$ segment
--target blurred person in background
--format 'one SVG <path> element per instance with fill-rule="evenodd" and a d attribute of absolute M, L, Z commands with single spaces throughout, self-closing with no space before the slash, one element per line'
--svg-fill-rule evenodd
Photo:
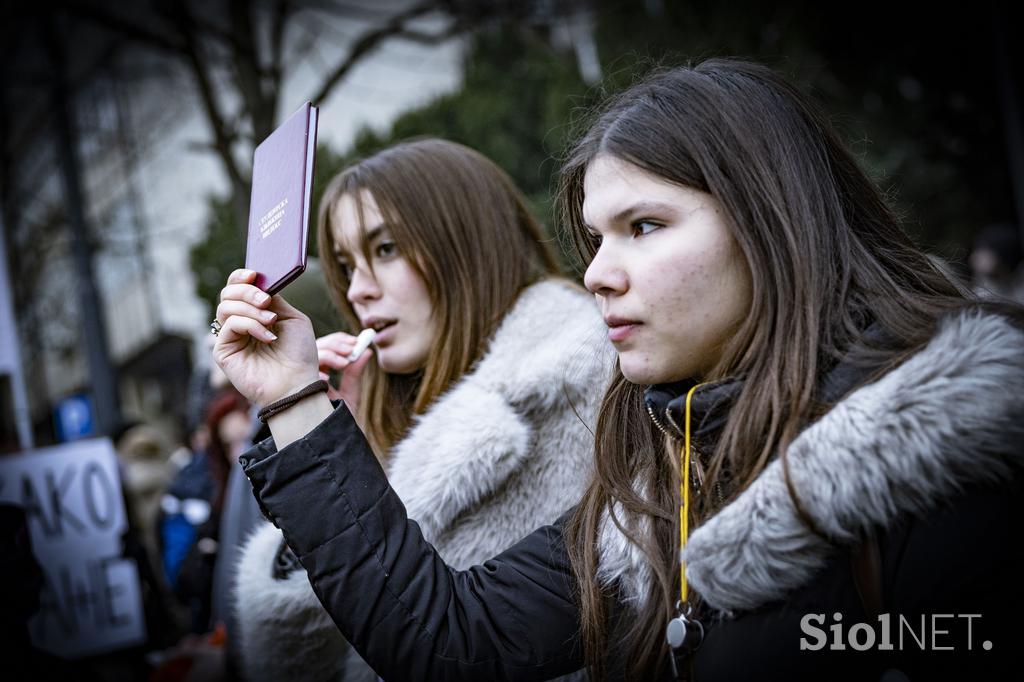
<path fill-rule="evenodd" d="M 213 605 L 221 598 L 216 591 L 225 588 L 217 582 L 218 565 L 231 562 L 233 555 L 225 556 L 221 534 L 228 503 L 228 479 L 239 455 L 251 445 L 251 420 L 249 402 L 230 386 L 222 389 L 210 400 L 201 432 L 205 432 L 207 440 L 204 456 L 181 472 L 194 480 L 196 490 L 187 490 L 189 496 L 199 490 L 198 496 L 179 498 L 177 506 L 165 499 L 165 513 L 169 508 L 174 514 L 164 514 L 165 529 L 183 533 L 187 524 L 191 541 L 174 577 L 174 593 L 188 610 L 188 634 L 172 649 L 162 652 L 157 658 L 154 679 L 169 682 L 173 680 L 228 680 L 227 627 Z M 210 487 L 208 501 L 201 490 L 208 483 Z M 178 480 L 183 491 L 187 481 Z"/>
<path fill-rule="evenodd" d="M 209 438 L 205 460 L 212 484 L 211 504 L 206 518 L 197 527 L 195 541 L 182 563 L 176 581 L 176 594 L 190 606 L 191 618 L 190 632 L 207 633 L 215 623 L 211 623 L 211 607 L 213 599 L 214 566 L 218 558 L 221 516 L 223 512 L 228 478 L 232 464 L 251 442 L 248 401 L 230 386 L 222 391 L 209 403 L 205 425 Z"/>
<path fill-rule="evenodd" d="M 162 648 L 174 642 L 180 634 L 180 626 L 174 614 L 172 598 L 162 567 L 161 544 L 159 536 L 159 519 L 161 498 L 176 472 L 176 466 L 171 460 L 172 448 L 162 432 L 150 424 L 137 423 L 128 425 L 113 438 L 117 455 L 128 524 L 123 537 L 124 555 L 134 560 L 139 573 L 147 631 L 147 648 Z"/>
<path fill-rule="evenodd" d="M 976 235 L 968 261 L 972 276 L 972 286 L 975 294 L 983 298 L 1003 298 L 1019 303 L 1024 303 L 1024 270 L 1021 266 L 1022 257 L 1021 236 L 1015 226 L 1009 223 L 1002 223 L 986 226 Z"/>
<path fill-rule="evenodd" d="M 168 486 L 162 498 L 159 522 L 162 564 L 165 576 L 171 589 L 176 588 L 182 563 L 197 541 L 199 530 L 211 516 L 217 484 L 209 462 L 209 432 L 205 424 L 200 424 L 190 434 L 191 457 Z"/>
<path fill-rule="evenodd" d="M 174 464 L 170 460 L 172 449 L 160 431 L 149 424 L 135 424 L 127 429 L 116 441 L 116 450 L 119 458 L 125 495 L 128 503 L 128 514 L 131 525 L 140 533 L 140 540 L 145 548 L 151 564 L 160 566 L 159 557 L 157 519 L 161 498 L 176 472 Z"/>
<path fill-rule="evenodd" d="M 224 392 L 229 383 L 220 368 L 207 362 L 194 367 L 188 386 L 185 409 L 185 428 L 189 436 L 190 456 L 168 487 L 161 501 L 160 529 L 162 560 L 166 578 L 172 589 L 177 586 L 178 576 L 182 563 L 197 541 L 199 528 L 205 525 L 213 513 L 213 506 L 219 493 L 220 485 L 216 479 L 216 463 L 211 463 L 209 452 L 211 438 L 207 418 L 212 401 Z M 195 633 L 207 630 L 208 622 L 196 623 L 188 616 L 189 629 Z M 208 349 L 212 347 L 208 335 L 204 340 Z"/>

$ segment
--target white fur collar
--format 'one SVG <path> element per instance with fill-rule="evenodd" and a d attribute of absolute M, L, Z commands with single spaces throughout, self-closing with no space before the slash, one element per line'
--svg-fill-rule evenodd
<path fill-rule="evenodd" d="M 1024 334 L 1002 317 L 971 310 L 944 320 L 935 336 L 922 351 L 874 383 L 854 391 L 792 442 L 788 454 L 791 479 L 809 515 L 833 539 L 830 543 L 813 534 L 798 517 L 784 482 L 780 460 L 775 460 L 745 492 L 691 534 L 685 553 L 688 580 L 709 606 L 723 613 L 749 610 L 781 598 L 807 582 L 825 563 L 836 543 L 854 544 L 862 531 L 874 525 L 889 526 L 901 513 L 922 513 L 969 483 L 1006 480 L 1021 463 L 1019 443 L 1024 442 Z M 602 526 L 601 578 L 618 580 L 627 601 L 641 598 L 652 576 L 643 554 L 607 521 Z"/>
<path fill-rule="evenodd" d="M 410 518 L 416 519 L 428 540 L 435 541 L 460 513 L 477 505 L 516 469 L 531 450 L 531 428 L 524 412 L 563 407 L 565 399 L 579 404 L 586 393 L 601 392 L 615 354 L 605 338 L 606 330 L 592 296 L 564 280 L 546 280 L 525 289 L 502 321 L 487 350 L 476 366 L 421 416 L 405 438 L 394 447 L 388 467 L 390 483 L 405 504 Z M 594 348 L 605 349 L 604 357 L 594 358 Z"/>

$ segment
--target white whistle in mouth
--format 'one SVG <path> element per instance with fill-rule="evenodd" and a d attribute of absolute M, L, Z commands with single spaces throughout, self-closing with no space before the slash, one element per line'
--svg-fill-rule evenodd
<path fill-rule="evenodd" d="M 376 334 L 376 330 L 369 328 L 361 330 L 356 340 L 355 346 L 347 357 L 348 362 L 353 362 L 359 358 L 372 342 Z"/>

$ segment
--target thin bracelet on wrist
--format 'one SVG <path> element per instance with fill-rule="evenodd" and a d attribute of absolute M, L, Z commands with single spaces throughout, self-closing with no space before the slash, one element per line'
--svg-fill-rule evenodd
<path fill-rule="evenodd" d="M 267 405 L 258 412 L 257 416 L 260 421 L 266 423 L 269 418 L 291 407 L 305 398 L 320 392 L 327 392 L 329 387 L 327 381 L 320 379 L 296 392 Z"/>

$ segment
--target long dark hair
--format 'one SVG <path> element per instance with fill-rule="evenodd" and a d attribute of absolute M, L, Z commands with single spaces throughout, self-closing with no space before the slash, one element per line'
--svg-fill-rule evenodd
<path fill-rule="evenodd" d="M 446 140 L 427 138 L 400 143 L 350 166 L 333 179 L 321 199 L 317 240 L 333 301 L 354 326 L 359 322 L 346 296 L 349 282 L 344 270 L 335 259 L 332 210 L 342 195 L 352 196 L 361 219 L 364 189 L 373 197 L 399 249 L 426 284 L 437 322 L 437 333 L 423 372 L 408 376 L 388 374 L 372 362 L 366 369 L 363 400 L 369 439 L 380 456 L 405 435 L 415 415 L 423 413 L 436 398 L 464 374 L 483 353 L 490 337 L 523 288 L 541 278 L 558 274 L 559 266 L 547 240 L 510 177 L 490 160 L 470 148 Z M 363 249 L 370 250 L 364 238 Z"/>
<path fill-rule="evenodd" d="M 815 400 L 816 383 L 822 368 L 857 346 L 876 366 L 893 367 L 929 340 L 939 315 L 963 303 L 960 287 L 906 237 L 892 211 L 808 97 L 766 67 L 741 61 L 714 59 L 689 67 L 660 71 L 612 99 L 572 150 L 563 168 L 558 201 L 561 217 L 581 258 L 588 263 L 596 251 L 582 221 L 583 181 L 589 164 L 597 155 L 608 154 L 667 180 L 708 193 L 721 203 L 726 221 L 749 266 L 752 282 L 752 309 L 704 381 L 739 375 L 746 379 L 714 452 L 700 453 L 706 465 L 705 489 L 722 488 L 723 499 L 707 494 L 693 512 L 696 525 L 752 483 L 777 452 L 785 459 L 786 446 L 823 408 Z M 581 617 L 588 660 L 597 678 L 605 674 L 601 653 L 612 643 L 625 647 L 633 666 L 629 677 L 651 678 L 665 665 L 664 628 L 678 593 L 678 466 L 645 411 L 641 386 L 631 384 L 617 371 L 597 419 L 596 476 L 567 527 L 567 542 L 580 591 Z M 600 526 L 615 502 L 621 511 L 612 519 L 645 554 L 654 578 L 638 617 L 625 618 L 622 632 L 610 632 L 607 585 L 595 584 Z M 863 345 L 862 332 L 873 321 L 894 341 L 883 348 Z"/>

